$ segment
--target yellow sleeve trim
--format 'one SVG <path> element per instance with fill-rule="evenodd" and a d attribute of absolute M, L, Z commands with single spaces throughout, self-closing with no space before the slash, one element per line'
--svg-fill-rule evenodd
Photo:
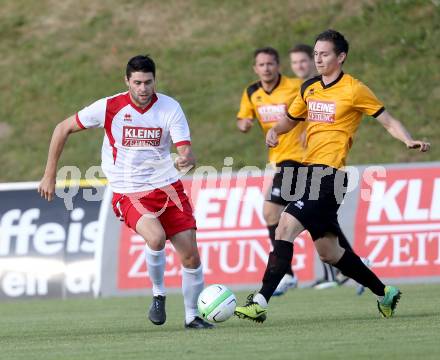
<path fill-rule="evenodd" d="M 106 179 L 89 179 L 91 180 L 83 179 L 71 179 L 69 180 L 57 180 L 56 185 L 56 187 L 60 188 L 61 187 L 70 187 L 74 186 L 83 187 L 91 187 L 104 186 L 108 184 L 108 180 Z"/>

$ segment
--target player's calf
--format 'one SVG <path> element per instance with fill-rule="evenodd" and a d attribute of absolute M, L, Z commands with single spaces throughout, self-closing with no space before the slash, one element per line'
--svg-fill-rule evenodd
<path fill-rule="evenodd" d="M 291 265 L 293 254 L 293 243 L 282 240 L 276 240 L 274 250 L 269 255 L 268 263 L 266 269 L 263 279 L 263 285 L 260 291 L 255 296 L 251 295 L 248 298 L 247 303 L 243 306 L 236 308 L 235 315 L 243 319 L 249 319 L 258 322 L 262 322 L 266 320 L 267 305 L 275 290 L 288 269 Z"/>

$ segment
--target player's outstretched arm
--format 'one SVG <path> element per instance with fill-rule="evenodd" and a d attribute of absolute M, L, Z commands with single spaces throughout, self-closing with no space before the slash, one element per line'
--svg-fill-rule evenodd
<path fill-rule="evenodd" d="M 237 118 L 237 126 L 240 131 L 244 133 L 246 133 L 252 128 L 253 124 L 253 119 L 247 118 Z"/>
<path fill-rule="evenodd" d="M 287 115 L 280 119 L 275 126 L 270 129 L 266 135 L 266 145 L 269 147 L 276 147 L 278 144 L 278 136 L 286 133 L 292 130 L 299 122 L 300 121 L 290 119 Z"/>
<path fill-rule="evenodd" d="M 413 140 L 411 136 L 401 122 L 393 117 L 386 110 L 376 118 L 386 129 L 393 137 L 401 141 L 406 145 L 408 149 L 418 149 L 423 152 L 429 151 L 430 147 L 430 143 L 428 142 L 417 140 Z"/>
<path fill-rule="evenodd" d="M 83 130 L 77 123 L 74 115 L 57 124 L 53 132 L 49 148 L 48 157 L 44 174 L 42 179 L 39 184 L 38 191 L 42 197 L 49 201 L 53 199 L 55 188 L 57 165 L 67 139 L 70 134 Z"/>
<path fill-rule="evenodd" d="M 185 144 L 186 145 L 181 145 L 176 147 L 178 155 L 178 156 L 175 160 L 175 164 L 176 168 L 180 171 L 188 171 L 195 166 L 196 162 L 195 156 L 194 155 L 192 151 L 191 145 Z"/>

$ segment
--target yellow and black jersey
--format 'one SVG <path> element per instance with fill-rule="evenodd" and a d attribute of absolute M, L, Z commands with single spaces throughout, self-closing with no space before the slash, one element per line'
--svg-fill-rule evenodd
<path fill-rule="evenodd" d="M 248 86 L 244 91 L 241 100 L 240 109 L 237 115 L 237 119 L 257 119 L 265 135 L 271 127 L 286 114 L 287 110 L 299 92 L 302 81 L 299 79 L 293 79 L 280 75 L 279 80 L 273 90 L 269 93 L 264 90 L 260 82 L 256 82 Z M 286 160 L 292 160 L 300 163 L 304 154 L 304 149 L 300 137 L 306 126 L 296 126 L 294 130 L 279 137 L 279 146 L 269 149 L 269 161 L 272 163 L 279 163 Z"/>
<path fill-rule="evenodd" d="M 303 160 L 304 164 L 322 164 L 337 168 L 345 166 L 347 154 L 353 143 L 353 138 L 362 118 L 363 114 L 377 117 L 385 110 L 383 105 L 366 85 L 349 75 L 342 72 L 335 81 L 326 85 L 322 82 L 321 75 L 302 83 L 300 94 L 288 109 L 288 116 L 295 120 L 307 120 L 306 150 Z"/>

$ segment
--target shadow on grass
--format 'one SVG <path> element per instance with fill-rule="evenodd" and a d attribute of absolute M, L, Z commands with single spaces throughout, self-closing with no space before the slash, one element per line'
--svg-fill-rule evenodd
<path fill-rule="evenodd" d="M 423 313 L 400 313 L 395 315 L 395 317 L 396 319 L 401 318 L 407 318 L 411 319 L 422 318 L 426 318 L 436 316 L 440 316 L 440 312 L 425 312 Z"/>

